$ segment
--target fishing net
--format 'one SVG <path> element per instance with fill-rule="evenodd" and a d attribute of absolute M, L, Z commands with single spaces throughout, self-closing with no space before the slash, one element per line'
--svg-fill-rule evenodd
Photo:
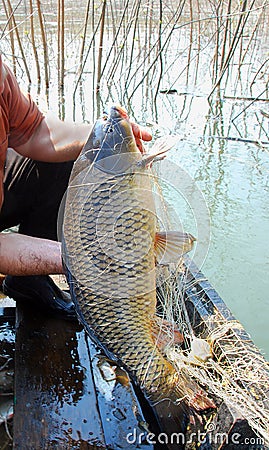
<path fill-rule="evenodd" d="M 199 312 L 196 317 L 186 293 L 190 290 L 199 290 L 199 280 L 193 280 L 189 273 L 187 268 L 181 265 L 179 270 L 171 270 L 169 279 L 165 269 L 165 282 L 159 285 L 158 292 L 159 309 L 162 313 L 164 318 L 172 322 L 175 328 L 180 330 L 184 337 L 184 344 L 180 347 L 174 345 L 172 335 L 170 343 L 166 346 L 166 354 L 175 367 L 197 381 L 207 391 L 208 395 L 225 402 L 228 408 L 240 417 L 245 419 L 256 434 L 262 438 L 261 442 L 269 444 L 268 419 L 269 415 L 268 392 L 268 383 L 269 377 L 268 364 L 261 354 L 248 337 L 241 324 L 232 317 L 228 321 L 215 307 L 212 312 L 212 303 L 207 297 L 205 292 L 201 293 L 200 303 L 204 303 L 202 307 L 213 313 L 208 315 L 204 323 L 200 322 Z"/>
<path fill-rule="evenodd" d="M 184 377 L 188 376 L 199 383 L 209 396 L 213 396 L 217 405 L 225 404 L 235 418 L 245 419 L 255 434 L 261 438 L 260 443 L 269 445 L 269 426 L 268 422 L 269 412 L 269 377 L 268 364 L 261 353 L 255 346 L 240 323 L 234 318 L 229 310 L 200 271 L 190 259 L 182 258 L 178 265 L 173 264 L 157 267 L 157 314 L 173 325 L 170 331 L 170 337 L 165 348 L 166 356 Z M 171 208 L 167 207 L 162 191 L 159 174 L 156 170 L 152 178 L 154 188 L 158 195 L 158 203 L 156 209 L 159 225 L 169 230 L 172 222 L 170 216 Z M 175 344 L 173 334 L 173 328 L 181 332 L 184 339 L 181 345 Z M 208 420 L 203 429 L 212 431 L 212 424 L 217 418 L 217 410 Z"/>

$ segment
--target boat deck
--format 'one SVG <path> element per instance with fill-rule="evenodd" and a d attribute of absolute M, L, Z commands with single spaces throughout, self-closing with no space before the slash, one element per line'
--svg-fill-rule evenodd
<path fill-rule="evenodd" d="M 1 373 L 11 376 L 14 369 L 14 416 L 12 421 L 13 392 L 0 392 L 0 448 L 29 449 L 126 449 L 137 448 L 146 450 L 166 448 L 164 436 L 174 433 L 197 432 L 200 424 L 189 427 L 189 418 L 180 407 L 176 407 L 177 421 L 170 418 L 171 402 L 163 402 L 151 409 L 140 392 L 130 381 L 126 372 L 105 357 L 96 346 L 78 323 L 46 317 L 36 311 L 30 310 L 26 307 L 16 306 L 3 297 L 0 301 L 0 339 Z M 188 273 L 185 289 L 185 303 L 194 331 L 200 335 L 207 335 L 216 327 L 216 323 L 208 318 L 218 315 L 227 321 L 233 323 L 232 329 L 234 334 L 232 338 L 243 342 L 251 352 L 258 352 L 241 325 L 234 326 L 234 319 L 231 313 L 205 278 L 194 265 L 189 264 Z M 216 432 L 229 434 L 236 433 L 253 440 L 257 436 L 243 417 L 222 401 L 218 406 Z M 208 450 L 223 449 L 232 450 L 237 448 L 230 442 L 220 446 L 208 441 L 196 447 L 185 445 L 169 445 L 169 449 L 193 449 Z M 240 449 L 249 450 L 266 450 L 266 446 L 256 439 L 257 445 L 240 444 Z M 227 338 L 223 342 L 219 341 L 219 353 L 227 356 Z M 161 443 L 155 438 L 163 433 Z M 5 380 L 0 378 L 0 384 L 5 387 Z M 8 437 L 13 434 L 13 441 Z"/>
<path fill-rule="evenodd" d="M 69 322 L 62 320 L 42 317 L 42 315 L 18 306 L 16 313 L 15 373 L 14 377 L 15 411 L 13 422 L 13 449 L 83 449 L 130 448 L 127 439 L 127 434 L 135 429 L 144 432 L 145 419 L 135 392 L 126 373 L 122 370 L 118 369 L 102 355 L 78 323 Z M 2 308 L 2 324 L 6 323 L 13 324 L 15 334 L 15 310 Z M 142 450 L 152 447 L 141 445 Z"/>

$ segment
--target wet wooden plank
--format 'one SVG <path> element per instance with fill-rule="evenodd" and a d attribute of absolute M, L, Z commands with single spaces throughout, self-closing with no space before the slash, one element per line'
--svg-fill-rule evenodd
<path fill-rule="evenodd" d="M 14 364 L 15 342 L 15 310 L 14 303 L 0 294 L 0 449 L 12 449 L 12 427 L 13 405 L 13 384 Z"/>
<path fill-rule="evenodd" d="M 130 449 L 126 435 L 134 429 L 140 430 L 143 426 L 145 419 L 138 400 L 126 374 L 107 361 L 79 324 L 60 320 L 43 318 L 36 313 L 19 307 L 17 314 L 16 352 L 15 375 L 15 392 L 16 398 L 14 422 L 14 448 L 27 450 L 40 448 L 45 449 Z M 138 448 L 150 450 L 153 446 L 142 444 Z"/>
<path fill-rule="evenodd" d="M 92 449 L 98 448 L 102 449 L 106 448 L 99 411 L 98 410 L 95 389 L 91 374 L 91 365 L 88 353 L 81 341 L 80 329 L 77 324 L 60 320 L 44 318 L 39 314 L 29 310 L 17 307 L 17 316 L 16 350 L 15 366 L 15 399 L 16 397 L 14 420 L 14 448 L 37 449 L 83 448 Z"/>

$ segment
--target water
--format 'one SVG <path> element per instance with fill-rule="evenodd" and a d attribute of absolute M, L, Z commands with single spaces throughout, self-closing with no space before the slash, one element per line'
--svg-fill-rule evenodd
<path fill-rule="evenodd" d="M 190 115 L 185 128 L 185 137 L 170 154 L 168 158 L 185 170 L 193 181 L 193 190 L 201 190 L 209 210 L 210 225 L 207 230 L 209 239 L 198 258 L 202 270 L 237 318 L 244 326 L 256 344 L 269 356 L 268 327 L 267 321 L 269 316 L 268 280 L 269 258 L 269 195 L 269 147 L 262 148 L 250 143 L 220 140 L 218 135 L 214 140 L 203 135 L 203 121 L 192 120 L 192 116 L 201 110 L 201 99 L 193 102 Z M 177 206 L 185 229 L 197 236 L 201 208 L 196 204 L 194 209 L 187 205 L 183 210 L 176 191 L 172 203 Z M 202 99 L 205 106 L 207 99 Z M 180 126 L 178 130 L 180 136 L 181 132 Z M 174 186 L 179 184 L 174 181 Z"/>
<path fill-rule="evenodd" d="M 85 57 L 89 49 L 89 56 L 85 63 L 81 84 L 76 84 L 84 23 L 86 2 L 82 0 L 76 3 L 76 14 L 72 8 L 66 9 L 65 62 L 65 89 L 58 97 L 57 43 L 56 33 L 57 25 L 56 8 L 53 1 L 44 6 L 49 55 L 50 77 L 49 93 L 44 90 L 44 76 L 39 90 L 35 79 L 35 64 L 29 37 L 29 18 L 26 13 L 27 5 L 21 5 L 16 11 L 16 17 L 23 21 L 21 35 L 33 81 L 30 91 L 43 110 L 51 109 L 69 119 L 93 121 L 107 103 L 114 101 L 124 104 L 136 121 L 151 128 L 154 137 L 172 134 L 179 136 L 179 141 L 167 158 L 165 178 L 169 185 L 165 194 L 183 227 L 194 234 L 198 240 L 194 258 L 236 317 L 240 320 L 255 342 L 269 358 L 269 345 L 267 319 L 269 315 L 268 279 L 269 263 L 269 201 L 268 197 L 269 149 L 268 90 L 266 74 L 268 67 L 265 57 L 268 53 L 268 10 L 256 2 L 256 9 L 249 18 L 240 42 L 232 57 L 229 71 L 225 74 L 219 95 L 212 96 L 210 105 L 207 98 L 220 72 L 215 73 L 216 57 L 220 63 L 222 39 L 226 16 L 217 18 L 213 3 L 204 2 L 194 14 L 203 20 L 193 21 L 191 30 L 189 3 L 185 4 L 181 17 L 175 20 L 175 8 L 180 3 L 171 1 L 173 8 L 167 2 L 167 9 L 163 15 L 161 40 L 158 40 L 159 21 L 158 6 L 152 17 L 153 25 L 149 34 L 148 5 L 143 4 L 138 23 L 124 20 L 121 32 L 117 37 L 115 23 L 119 24 L 122 12 L 119 6 L 114 11 L 114 22 L 111 14 L 113 1 L 106 18 L 107 26 L 104 38 L 102 62 L 103 77 L 101 81 L 99 97 L 95 96 L 99 47 L 99 33 L 95 34 L 94 46 L 92 40 L 93 34 L 89 24 L 85 42 Z M 17 48 L 18 63 L 16 72 L 24 88 L 28 88 L 20 52 Z M 35 36 L 42 70 L 43 47 L 37 27 Z M 8 35 L 0 43 L 11 63 Z M 235 13 L 229 27 L 234 31 L 239 17 Z M 177 89 L 174 95 L 159 93 L 164 88 Z M 101 12 L 96 10 L 95 22 L 92 26 L 96 29 Z M 161 57 L 154 59 L 159 45 L 163 46 Z M 216 55 L 216 39 L 221 43 Z M 228 39 L 226 53 L 232 41 Z M 255 25 L 256 34 L 251 35 Z"/>

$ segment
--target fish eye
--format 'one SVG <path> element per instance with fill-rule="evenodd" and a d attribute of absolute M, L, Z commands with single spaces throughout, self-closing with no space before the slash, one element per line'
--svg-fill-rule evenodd
<path fill-rule="evenodd" d="M 109 124 L 108 124 L 104 127 L 104 131 L 107 133 L 113 132 L 114 130 L 114 129 L 113 125 Z"/>

